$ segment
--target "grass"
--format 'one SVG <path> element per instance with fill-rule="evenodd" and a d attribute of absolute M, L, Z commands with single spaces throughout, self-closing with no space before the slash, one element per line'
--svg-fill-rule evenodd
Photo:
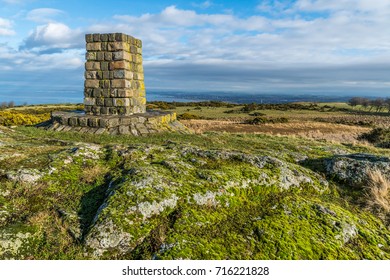
<path fill-rule="evenodd" d="M 388 222 L 389 200 L 389 182 L 385 175 L 375 172 L 370 175 L 372 183 L 366 189 L 366 208 L 362 207 L 356 196 L 364 197 L 364 192 L 346 188 L 329 179 L 329 186 L 325 187 L 318 178 L 323 178 L 321 169 L 302 164 L 303 159 L 323 167 L 323 159 L 339 153 L 367 153 L 390 157 L 390 150 L 370 145 L 356 140 L 357 136 L 371 128 L 353 124 L 349 125 L 314 120 L 315 116 L 348 117 L 348 112 L 317 112 L 309 110 L 282 111 L 278 110 L 259 110 L 268 118 L 288 117 L 288 123 L 249 125 L 240 122 L 257 117 L 246 113 L 228 114 L 223 111 L 238 109 L 242 107 L 176 107 L 180 112 L 200 115 L 210 113 L 211 120 L 187 120 L 182 122 L 199 129 L 198 134 L 178 134 L 172 133 L 156 134 L 143 137 L 99 135 L 46 131 L 30 126 L 20 126 L 13 128 L 0 127 L 0 207 L 8 212 L 4 219 L 0 214 L 0 243 L 4 232 L 25 232 L 30 234 L 26 251 L 15 257 L 30 259 L 74 259 L 93 258 L 85 249 L 89 237 L 112 230 L 108 225 L 112 223 L 121 230 L 113 232 L 115 236 L 123 231 L 135 237 L 125 244 L 135 247 L 128 252 L 108 251 L 102 258 L 146 259 L 154 257 L 165 259 L 189 258 L 198 259 L 389 259 L 389 234 L 378 217 Z M 314 182 L 282 191 L 277 185 L 264 185 L 253 183 L 263 176 L 278 178 L 287 169 L 293 173 L 311 177 Z M 34 168 L 44 175 L 35 183 L 14 182 L 8 179 L 7 172 Z M 246 157 L 267 157 L 276 159 L 260 168 L 242 160 Z M 141 205 L 159 205 L 156 210 L 147 212 L 150 217 L 146 219 L 132 209 Z M 178 197 L 177 204 L 174 208 L 165 207 L 162 201 L 172 198 L 173 193 Z M 96 213 L 104 201 L 108 206 L 100 214 L 97 223 L 93 224 Z M 355 227 L 352 237 L 344 234 Z M 99 144 L 97 153 L 91 144 Z M 115 192 L 108 188 L 115 185 Z M 319 177 L 313 177 L 314 170 Z"/>
<path fill-rule="evenodd" d="M 367 187 L 367 203 L 368 207 L 378 215 L 379 215 L 386 220 L 388 225 L 390 225 L 390 220 L 387 220 L 390 216 L 389 217 L 390 211 L 390 179 L 385 176 L 380 170 L 375 170 L 368 173 L 370 181 Z"/>

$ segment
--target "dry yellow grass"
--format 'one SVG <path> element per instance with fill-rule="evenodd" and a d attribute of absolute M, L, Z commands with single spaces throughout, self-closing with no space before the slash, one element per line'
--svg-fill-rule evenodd
<path fill-rule="evenodd" d="M 367 187 L 368 206 L 372 209 L 380 212 L 384 212 L 386 215 L 390 213 L 390 180 L 385 177 L 380 170 L 368 171 L 369 180 L 370 181 Z"/>
<path fill-rule="evenodd" d="M 265 124 L 257 125 L 242 124 L 238 121 L 220 120 L 187 120 L 181 122 L 196 133 L 201 133 L 209 131 L 215 131 L 235 133 L 264 133 L 274 135 L 299 136 L 312 139 L 339 142 L 347 142 L 354 143 L 359 141 L 357 139 L 360 134 L 370 131 L 370 128 L 357 126 L 311 121 L 292 121 L 288 123 Z"/>
<path fill-rule="evenodd" d="M 85 183 L 90 184 L 95 182 L 96 178 L 100 176 L 102 174 L 107 172 L 108 171 L 108 167 L 99 165 L 93 165 L 95 166 L 87 167 L 85 168 L 82 173 L 81 180 Z"/>

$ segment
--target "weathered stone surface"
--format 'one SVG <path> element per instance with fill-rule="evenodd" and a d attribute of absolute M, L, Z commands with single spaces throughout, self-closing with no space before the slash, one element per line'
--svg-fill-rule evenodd
<path fill-rule="evenodd" d="M 176 131 L 182 133 L 189 133 L 188 129 L 176 120 L 176 116 L 174 113 L 157 111 L 148 111 L 150 112 L 131 115 L 107 115 L 93 116 L 75 112 L 53 112 L 52 121 L 52 125 L 42 128 L 57 131 L 77 131 L 85 133 L 101 134 L 104 133 L 127 134 L 136 136 L 165 131 Z M 100 110 L 107 109 L 112 109 L 119 110 L 125 107 L 93 107 Z M 128 102 L 129 99 L 123 98 L 124 102 Z M 114 102 L 116 102 L 123 99 L 118 99 Z M 165 122 L 168 118 L 170 122 Z"/>
<path fill-rule="evenodd" d="M 53 113 L 51 123 L 45 128 L 57 131 L 78 131 L 82 133 L 99 133 L 143 135 L 166 130 L 170 131 L 189 132 L 186 128 L 176 121 L 176 115 L 168 112 L 146 112 L 146 104 L 144 78 L 142 62 L 142 42 L 134 37 L 122 33 L 100 34 L 86 34 L 86 51 L 84 95 L 85 114 L 60 112 Z"/>
<path fill-rule="evenodd" d="M 371 155 L 372 154 L 350 154 L 348 155 L 339 155 L 332 157 L 334 158 L 325 159 L 324 162 L 327 174 L 342 182 L 345 182 L 352 186 L 359 187 L 367 186 L 369 182 L 369 174 L 379 169 L 383 175 L 387 177 L 388 180 L 390 180 L 390 158 Z"/>

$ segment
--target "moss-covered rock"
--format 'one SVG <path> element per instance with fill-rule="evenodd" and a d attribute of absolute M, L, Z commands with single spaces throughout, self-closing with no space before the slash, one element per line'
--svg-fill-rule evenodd
<path fill-rule="evenodd" d="M 385 161 L 375 155 L 383 152 L 378 150 L 293 138 L 259 135 L 231 135 L 223 133 L 213 133 L 202 135 L 189 135 L 168 134 L 139 139 L 119 136 L 95 136 L 91 138 L 77 134 L 29 130 L 25 128 L 18 130 L 0 127 L 0 255 L 0 259 L 253 259 L 390 259 L 390 233 L 383 220 L 357 202 L 356 197 L 365 195 L 360 188 L 348 191 L 348 176 L 365 172 L 365 168 L 355 170 L 357 158 L 348 155 L 371 152 L 372 160 L 367 165 L 375 165 Z M 339 160 L 348 163 L 337 169 Z M 37 175 L 34 180 L 26 179 L 26 175 Z M 342 150 L 343 156 L 333 156 Z"/>

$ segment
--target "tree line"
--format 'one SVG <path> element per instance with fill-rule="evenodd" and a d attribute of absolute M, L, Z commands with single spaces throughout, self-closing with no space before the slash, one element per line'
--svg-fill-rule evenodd
<path fill-rule="evenodd" d="M 10 101 L 8 102 L 1 102 L 0 105 L 0 109 L 11 108 L 13 108 L 15 106 L 15 102 L 14 101 Z"/>
<path fill-rule="evenodd" d="M 390 98 L 385 98 L 387 99 L 382 98 L 370 99 L 362 97 L 352 97 L 348 102 L 349 105 L 353 107 L 353 108 L 357 106 L 361 106 L 365 109 L 367 109 L 370 111 L 375 110 L 376 112 L 380 112 L 384 110 L 388 110 L 389 113 L 390 111 Z"/>

